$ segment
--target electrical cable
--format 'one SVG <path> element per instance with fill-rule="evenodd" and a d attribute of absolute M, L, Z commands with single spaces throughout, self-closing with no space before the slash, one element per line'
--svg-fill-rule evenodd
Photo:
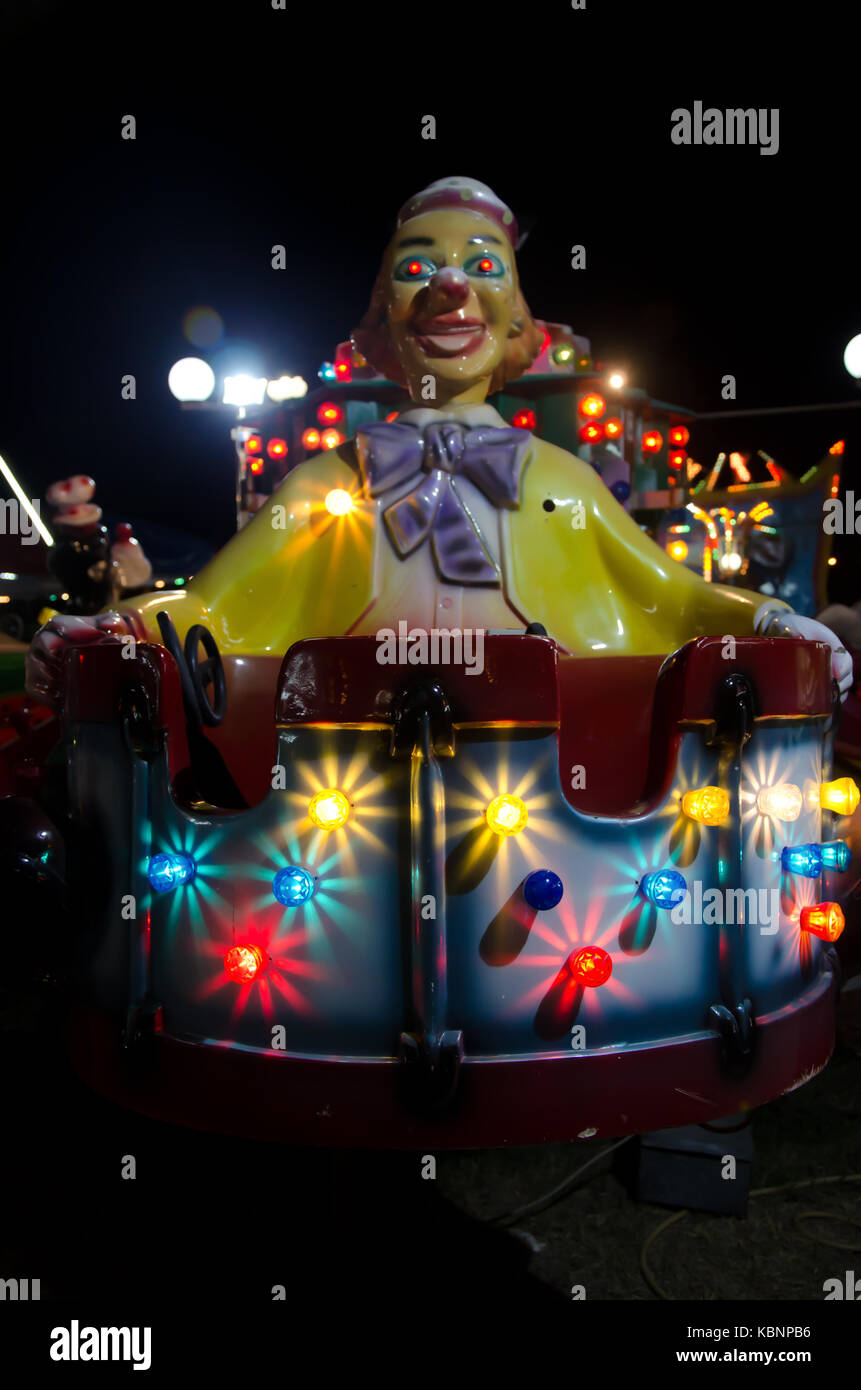
<path fill-rule="evenodd" d="M 641 1249 L 640 1256 L 640 1268 L 646 1282 L 655 1294 L 664 1301 L 676 1301 L 673 1295 L 667 1293 L 658 1282 L 647 1260 L 647 1254 L 652 1244 L 665 1230 L 689 1214 L 689 1209 L 683 1209 L 666 1219 L 648 1236 Z M 861 1182 L 861 1174 L 833 1175 L 751 1190 L 749 1199 L 767 1195 L 837 1182 Z M 839 1213 L 812 1212 L 800 1213 L 798 1220 L 808 1219 L 814 1216 L 826 1216 L 832 1219 L 843 1219 Z M 859 1245 L 846 1245 L 822 1239 L 820 1243 L 843 1249 L 860 1249 Z M 805 1239 L 818 1240 L 820 1238 L 809 1236 L 805 1233 Z M 849 1217 L 850 1224 L 858 1224 Z"/>
<path fill-rule="evenodd" d="M 608 1155 L 636 1136 L 628 1135 L 596 1154 L 589 1160 L 555 1187 L 540 1197 L 511 1212 L 487 1219 L 487 1224 L 497 1226 L 510 1226 L 524 1217 L 536 1214 L 544 1210 L 569 1192 L 583 1174 L 602 1158 Z"/>
<path fill-rule="evenodd" d="M 861 1223 L 854 1218 L 828 1211 L 810 1210 L 798 1214 L 795 1219 L 796 1226 L 800 1228 L 802 1222 L 817 1219 L 837 1220 L 849 1225 L 859 1227 Z M 861 1242 L 835 1241 L 821 1235 L 815 1234 L 799 1229 L 798 1234 L 804 1239 L 814 1243 L 828 1246 L 832 1248 L 853 1251 L 861 1251 Z"/>

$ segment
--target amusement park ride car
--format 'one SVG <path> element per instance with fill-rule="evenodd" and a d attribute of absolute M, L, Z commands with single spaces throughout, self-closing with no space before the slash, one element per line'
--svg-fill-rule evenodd
<path fill-rule="evenodd" d="M 42 629 L 31 656 L 30 689 L 60 707 L 68 793 L 66 911 L 76 938 L 76 987 L 68 1038 L 77 1070 L 97 1089 L 133 1108 L 178 1123 L 299 1142 L 398 1147 L 495 1145 L 618 1135 L 717 1119 L 758 1105 L 800 1085 L 826 1065 L 833 1046 L 839 939 L 851 899 L 850 849 L 858 837 L 858 786 L 832 763 L 840 677 L 830 633 L 815 623 L 801 636 L 766 636 L 758 599 L 705 583 L 647 539 L 587 463 L 497 419 L 481 402 L 506 353 L 545 350 L 516 286 L 511 213 L 480 183 L 443 179 L 405 206 L 357 345 L 411 385 L 432 360 L 445 409 L 404 411 L 292 469 L 260 511 L 183 592 L 134 597 L 102 629 Z M 482 662 L 385 663 L 379 635 L 403 621 L 446 644 L 465 619 L 482 638 Z M 413 304 L 404 340 L 395 328 Z"/>

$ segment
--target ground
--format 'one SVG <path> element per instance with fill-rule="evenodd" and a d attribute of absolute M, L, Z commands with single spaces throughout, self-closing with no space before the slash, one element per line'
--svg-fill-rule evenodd
<path fill-rule="evenodd" d="M 579 1283 L 590 1300 L 655 1300 L 639 1266 L 642 1243 L 671 1212 L 635 1201 L 628 1182 L 638 1140 L 596 1165 L 596 1175 L 540 1215 L 519 1221 L 512 1232 L 487 1223 L 545 1194 L 605 1145 L 580 1144 L 440 1154 L 436 1181 L 422 1181 L 420 1155 L 297 1149 L 233 1140 L 160 1125 L 123 1111 L 91 1093 L 67 1071 L 50 1009 L 5 995 L 0 1008 L 0 1065 L 4 1079 L 5 1141 L 0 1149 L 0 1188 L 5 1198 L 0 1237 L 0 1277 L 41 1278 L 43 1300 L 81 1293 L 193 1301 L 219 1290 L 266 1301 L 280 1284 L 290 1300 L 301 1294 L 347 1301 L 370 1288 L 392 1291 L 420 1274 L 423 1288 L 450 1278 L 475 1290 L 516 1292 L 521 1304 L 560 1304 Z M 669 1226 L 650 1249 L 654 1278 L 674 1299 L 823 1300 L 823 1282 L 861 1264 L 861 1183 L 830 1184 L 752 1199 L 748 1218 L 690 1214 Z M 861 1171 L 861 989 L 844 996 L 840 1043 L 830 1066 L 809 1084 L 763 1108 L 754 1118 L 753 1188 Z M 137 1160 L 134 1182 L 120 1177 L 126 1154 Z M 811 1210 L 827 1213 L 813 1220 L 798 1219 Z"/>

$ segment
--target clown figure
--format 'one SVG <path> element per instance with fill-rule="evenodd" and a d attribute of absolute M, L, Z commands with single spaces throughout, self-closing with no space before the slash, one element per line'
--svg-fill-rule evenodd
<path fill-rule="evenodd" d="M 400 212 L 374 287 L 368 311 L 353 335 L 354 345 L 375 368 L 409 389 L 412 405 L 393 422 L 366 424 L 353 439 L 294 468 L 259 512 L 181 592 L 138 596 L 94 621 L 103 632 L 132 631 L 137 637 L 160 641 L 156 613 L 166 609 L 182 637 L 192 624 L 205 623 L 226 655 L 282 653 L 301 638 L 378 633 L 404 621 L 413 629 L 520 631 L 537 622 L 566 651 L 578 656 L 669 653 L 701 634 L 781 633 L 826 640 L 833 648 L 833 669 L 844 696 L 851 682 L 851 662 L 832 632 L 774 600 L 709 583 L 675 562 L 644 534 L 585 461 L 506 423 L 485 398 L 527 369 L 543 342 L 520 290 L 515 255 L 515 217 L 490 189 L 474 179 L 441 178 L 407 202 Z M 36 636 L 27 671 L 32 691 L 47 699 L 56 691 L 59 648 L 70 639 L 58 617 Z"/>

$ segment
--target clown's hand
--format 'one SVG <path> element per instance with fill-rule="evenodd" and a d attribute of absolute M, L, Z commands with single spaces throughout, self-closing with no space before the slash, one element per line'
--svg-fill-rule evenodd
<path fill-rule="evenodd" d="M 841 640 L 831 629 L 816 620 L 798 615 L 769 601 L 760 606 L 754 617 L 754 630 L 760 636 L 786 636 L 827 643 L 832 648 L 832 676 L 839 686 L 841 702 L 845 700 L 853 684 L 853 661 Z"/>
<path fill-rule="evenodd" d="M 123 616 L 116 612 L 105 612 L 86 617 L 58 614 L 40 628 L 34 636 L 26 658 L 25 675 L 25 687 L 28 693 L 42 703 L 58 709 L 62 700 L 62 670 L 64 653 L 68 648 L 129 636 L 130 628 Z"/>

